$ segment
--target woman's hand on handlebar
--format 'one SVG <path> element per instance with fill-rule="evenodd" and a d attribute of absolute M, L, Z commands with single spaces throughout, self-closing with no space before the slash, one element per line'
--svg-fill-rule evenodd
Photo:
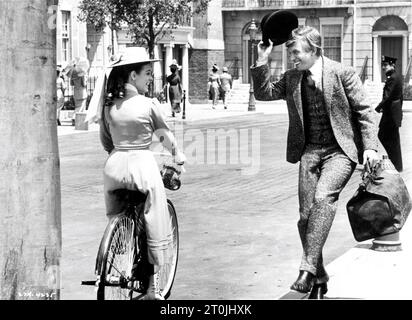
<path fill-rule="evenodd" d="M 178 151 L 174 157 L 174 162 L 178 165 L 183 165 L 186 161 L 186 157 L 182 152 Z"/>

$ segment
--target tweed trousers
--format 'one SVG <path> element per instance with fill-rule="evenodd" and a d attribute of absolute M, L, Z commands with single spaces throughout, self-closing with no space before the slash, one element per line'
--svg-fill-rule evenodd
<path fill-rule="evenodd" d="M 299 204 L 300 218 L 298 222 L 298 228 L 303 250 L 300 270 L 310 272 L 317 276 L 317 283 L 323 283 L 328 281 L 328 276 L 323 264 L 323 260 L 322 251 L 328 235 L 337 210 L 337 201 L 341 192 L 349 180 L 357 164 L 349 159 L 337 145 L 329 146 L 324 146 L 312 144 L 308 144 L 301 158 L 299 173 Z"/>

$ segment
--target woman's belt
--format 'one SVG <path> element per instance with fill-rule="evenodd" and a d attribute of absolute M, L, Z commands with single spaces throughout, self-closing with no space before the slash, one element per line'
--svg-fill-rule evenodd
<path fill-rule="evenodd" d="M 122 145 L 124 146 L 119 145 L 115 145 L 114 148 L 117 151 L 123 151 L 140 150 L 149 150 L 149 146 L 130 145 Z"/>

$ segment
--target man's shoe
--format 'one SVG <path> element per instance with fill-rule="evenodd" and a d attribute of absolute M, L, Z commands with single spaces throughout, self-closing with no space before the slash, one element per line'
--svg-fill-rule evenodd
<path fill-rule="evenodd" d="M 324 299 L 324 294 L 326 294 L 328 290 L 327 288 L 327 284 L 325 283 L 321 283 L 323 284 L 315 284 L 313 287 L 308 299 L 312 299 L 319 300 Z"/>
<path fill-rule="evenodd" d="M 303 271 L 301 270 L 297 279 L 292 285 L 290 288 L 293 290 L 303 293 L 306 293 L 310 291 L 314 285 L 316 278 L 313 274 L 307 271 Z"/>

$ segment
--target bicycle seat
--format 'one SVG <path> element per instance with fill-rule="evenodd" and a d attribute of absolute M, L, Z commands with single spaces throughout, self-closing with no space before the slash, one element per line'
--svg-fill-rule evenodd
<path fill-rule="evenodd" d="M 141 203 L 146 201 L 147 195 L 137 190 L 119 189 L 113 191 L 113 194 L 120 199 L 125 200 L 128 204 L 133 205 L 137 205 Z"/>

